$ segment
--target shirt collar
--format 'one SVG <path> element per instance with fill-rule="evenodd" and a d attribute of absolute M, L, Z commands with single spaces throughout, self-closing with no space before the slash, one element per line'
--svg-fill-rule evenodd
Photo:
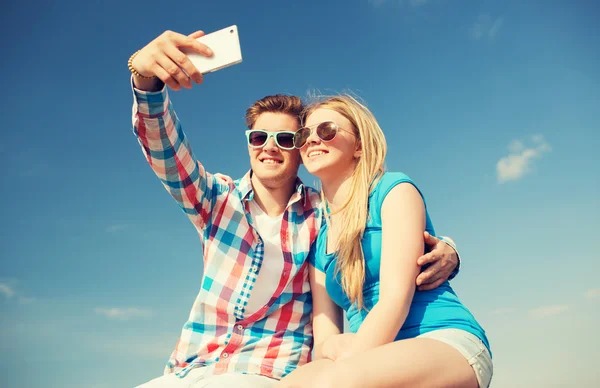
<path fill-rule="evenodd" d="M 253 171 L 249 170 L 243 177 L 236 182 L 237 187 L 241 194 L 242 199 L 249 201 L 252 201 L 254 196 L 254 191 L 252 185 L 251 179 Z M 304 184 L 298 176 L 295 185 L 295 193 L 291 197 L 288 205 L 302 198 L 304 205 L 307 199 L 307 195 Z"/>

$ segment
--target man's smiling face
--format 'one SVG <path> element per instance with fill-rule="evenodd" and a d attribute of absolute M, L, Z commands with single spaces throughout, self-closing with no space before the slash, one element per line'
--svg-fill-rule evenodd
<path fill-rule="evenodd" d="M 299 166 L 301 162 L 299 151 L 296 149 L 288 150 L 280 149 L 277 145 L 274 138 L 269 138 L 266 144 L 261 148 L 255 148 L 248 146 L 251 167 L 255 177 L 258 178 L 265 187 L 273 188 L 277 188 L 284 184 L 296 179 Z M 298 128 L 298 119 L 288 114 L 282 113 L 265 112 L 260 115 L 255 122 L 252 129 L 274 132 L 289 131 L 295 132 Z"/>

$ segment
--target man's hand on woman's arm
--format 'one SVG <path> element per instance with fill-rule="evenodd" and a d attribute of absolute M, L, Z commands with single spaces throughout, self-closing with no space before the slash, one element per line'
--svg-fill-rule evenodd
<path fill-rule="evenodd" d="M 446 237 L 442 240 L 429 234 L 428 232 L 424 232 L 424 241 L 428 248 L 428 252 L 423 255 L 418 259 L 417 264 L 421 266 L 428 264 L 430 265 L 418 275 L 416 282 L 419 291 L 426 291 L 434 289 L 438 287 L 447 280 L 451 279 L 455 275 L 459 265 L 459 258 L 456 250 L 449 242 L 454 242 Z"/>

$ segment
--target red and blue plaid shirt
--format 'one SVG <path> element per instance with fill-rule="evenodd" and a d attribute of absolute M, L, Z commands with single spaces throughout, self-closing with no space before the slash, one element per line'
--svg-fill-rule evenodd
<path fill-rule="evenodd" d="M 312 330 L 311 319 L 312 303 L 308 278 L 308 253 L 321 225 L 320 202 L 318 192 L 304 185 L 299 181 L 284 213 L 281 232 L 284 267 L 279 284 L 267 285 L 272 287 L 272 296 L 269 303 L 256 312 L 245 310 L 264 257 L 264 243 L 254 228 L 249 206 L 253 193 L 249 173 L 237 182 L 226 182 L 208 173 L 194 156 L 164 87 L 161 92 L 145 92 L 134 89 L 133 121 L 134 131 L 150 166 L 197 229 L 203 245 L 204 271 L 201 288 L 176 346 L 165 368 L 165 373 L 176 373 L 183 378 L 191 368 L 202 366 L 210 373 L 236 372 L 261 375 L 280 379 L 300 365 L 309 361 L 312 344 Z"/>

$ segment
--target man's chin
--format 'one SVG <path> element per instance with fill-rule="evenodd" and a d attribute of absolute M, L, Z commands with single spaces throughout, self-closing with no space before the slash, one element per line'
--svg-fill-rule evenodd
<path fill-rule="evenodd" d="M 261 181 L 265 182 L 270 181 L 279 181 L 284 179 L 285 175 L 282 170 L 276 171 L 278 170 L 271 170 L 259 169 L 253 171 L 255 177 Z"/>
<path fill-rule="evenodd" d="M 254 178 L 258 179 L 263 185 L 271 187 L 276 186 L 287 183 L 288 181 L 293 179 L 295 181 L 297 175 L 290 172 L 286 172 L 283 168 L 257 168 L 253 170 L 253 174 Z"/>

